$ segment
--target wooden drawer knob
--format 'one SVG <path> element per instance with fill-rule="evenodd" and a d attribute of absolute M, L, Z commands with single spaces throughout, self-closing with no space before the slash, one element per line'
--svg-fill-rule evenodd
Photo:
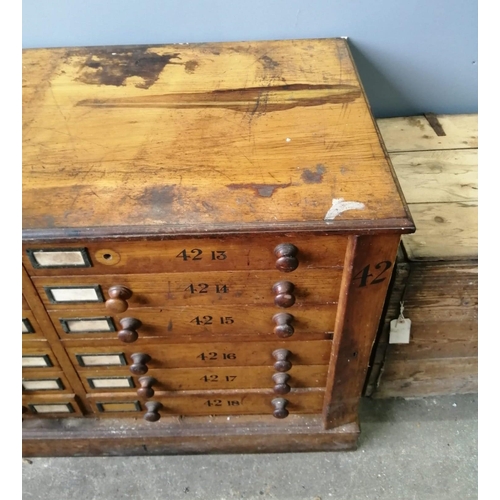
<path fill-rule="evenodd" d="M 135 342 L 138 338 L 138 334 L 136 330 L 143 325 L 139 319 L 128 317 L 123 318 L 119 321 L 123 329 L 119 331 L 117 335 L 119 340 L 125 343 L 130 343 Z"/>
<path fill-rule="evenodd" d="M 144 403 L 145 405 L 147 410 L 143 417 L 146 421 L 151 422 L 155 422 L 159 420 L 160 420 L 161 416 L 160 417 L 159 411 L 163 406 L 161 403 L 152 401 L 151 401 Z"/>
<path fill-rule="evenodd" d="M 271 403 L 274 407 L 273 416 L 280 419 L 286 418 L 289 414 L 288 409 L 287 411 L 286 407 L 288 404 L 288 400 L 287 400 L 283 398 L 276 398 L 271 401 Z"/>
<path fill-rule="evenodd" d="M 275 295 L 274 304 L 279 307 L 286 308 L 293 306 L 296 300 L 293 294 L 294 288 L 294 284 L 288 281 L 279 281 L 273 285 L 273 291 Z"/>
<path fill-rule="evenodd" d="M 287 313 L 277 313 L 272 318 L 276 325 L 273 330 L 276 335 L 281 338 L 287 338 L 293 335 L 294 329 L 291 323 L 295 317 Z"/>
<path fill-rule="evenodd" d="M 286 272 L 291 272 L 298 268 L 299 262 L 297 258 L 298 250 L 293 244 L 288 243 L 284 243 L 276 246 L 274 252 L 277 258 L 276 263 L 276 267 L 279 271 Z"/>
<path fill-rule="evenodd" d="M 154 391 L 152 387 L 157 381 L 152 377 L 146 376 L 144 377 L 139 377 L 138 381 L 141 387 L 137 391 L 138 396 L 145 399 L 150 398 L 154 396 Z"/>
<path fill-rule="evenodd" d="M 132 295 L 132 291 L 126 287 L 121 285 L 117 285 L 109 288 L 108 290 L 108 294 L 110 298 L 106 301 L 105 305 L 107 309 L 115 313 L 122 313 L 128 309 L 128 305 L 127 301 Z"/>
<path fill-rule="evenodd" d="M 275 373 L 272 377 L 273 382 L 274 381 L 275 385 L 273 389 L 275 393 L 281 395 L 286 394 L 290 392 L 291 388 L 287 383 L 291 376 L 286 373 Z"/>
<path fill-rule="evenodd" d="M 152 359 L 148 354 L 140 353 L 135 353 L 130 355 L 133 363 L 130 367 L 130 372 L 136 375 L 143 375 L 148 372 L 148 368 L 146 364 Z"/>
<path fill-rule="evenodd" d="M 272 355 L 276 360 L 273 366 L 276 371 L 280 372 L 284 372 L 288 371 L 292 368 L 292 364 L 288 359 L 291 354 L 290 350 L 284 349 L 278 349 L 273 351 Z"/>

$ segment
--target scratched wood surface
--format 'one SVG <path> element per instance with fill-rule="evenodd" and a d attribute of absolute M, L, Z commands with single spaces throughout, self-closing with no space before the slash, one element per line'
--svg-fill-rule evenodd
<path fill-rule="evenodd" d="M 23 55 L 23 229 L 63 235 L 65 229 L 142 227 L 189 233 L 206 231 L 212 227 L 221 231 L 299 226 L 303 224 L 336 231 L 347 226 L 359 229 L 412 231 L 413 227 L 379 138 L 345 39 L 327 39 L 238 43 L 24 50 Z"/>
<path fill-rule="evenodd" d="M 402 251 L 399 255 L 375 349 L 372 354 L 370 370 L 364 393 L 376 397 L 415 397 L 478 391 L 477 359 L 478 353 L 478 115 L 438 115 L 428 118 L 421 116 L 378 120 L 378 124 L 418 230 L 414 235 L 403 235 Z M 399 317 L 400 301 L 404 301 L 404 313 L 412 322 L 410 344 L 388 344 L 390 321 Z"/>
<path fill-rule="evenodd" d="M 385 329 L 380 341 L 379 349 L 386 349 L 383 365 L 374 397 L 399 397 L 477 392 L 478 388 L 477 362 L 478 358 L 478 269 L 477 262 L 441 262 L 411 263 L 404 294 L 404 315 L 412 320 L 410 344 L 388 344 L 388 328 Z M 392 299 L 386 315 L 386 323 L 399 315 L 399 303 L 393 303 Z"/>
<path fill-rule="evenodd" d="M 420 116 L 377 120 L 381 133 L 417 228 L 416 233 L 402 237 L 404 249 L 410 261 L 477 259 L 478 255 L 478 114 L 464 115 L 440 115 Z"/>

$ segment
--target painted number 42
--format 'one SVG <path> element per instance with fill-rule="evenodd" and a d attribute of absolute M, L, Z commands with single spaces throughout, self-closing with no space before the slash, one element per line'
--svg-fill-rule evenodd
<path fill-rule="evenodd" d="M 371 265 L 370 264 L 366 266 L 352 278 L 353 283 L 359 280 L 359 287 L 364 287 L 368 285 L 372 285 L 380 283 L 384 281 L 387 276 L 383 276 L 392 266 L 392 261 L 382 261 L 375 265 L 374 267 L 377 272 L 372 273 L 370 270 Z"/>

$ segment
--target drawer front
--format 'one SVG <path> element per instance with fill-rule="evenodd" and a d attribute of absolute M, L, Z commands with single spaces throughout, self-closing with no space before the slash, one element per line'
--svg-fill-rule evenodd
<path fill-rule="evenodd" d="M 271 391 L 238 391 L 224 392 L 202 392 L 197 394 L 167 393 L 157 393 L 154 399 L 147 403 L 127 393 L 119 394 L 113 393 L 91 394 L 88 398 L 94 411 L 100 416 L 117 418 L 121 417 L 145 416 L 151 403 L 160 403 L 162 407 L 152 413 L 156 414 L 153 418 L 158 419 L 162 416 L 173 415 L 187 416 L 252 414 L 273 415 L 275 408 L 272 401 L 279 398 Z M 285 407 L 290 414 L 308 414 L 321 413 L 325 391 L 321 389 L 309 389 L 303 390 L 297 389 L 282 397 L 286 400 Z"/>
<path fill-rule="evenodd" d="M 23 371 L 34 371 L 51 368 L 58 368 L 59 364 L 56 359 L 47 342 L 39 341 L 37 346 L 32 346 L 32 343 L 28 348 L 23 342 L 22 351 L 22 367 Z"/>
<path fill-rule="evenodd" d="M 70 385 L 63 372 L 59 370 L 55 370 L 48 368 L 34 373 L 33 370 L 23 373 L 22 386 L 23 394 L 42 394 L 65 393 L 73 392 Z"/>
<path fill-rule="evenodd" d="M 325 387 L 328 365 L 315 365 L 309 366 L 297 365 L 273 380 L 273 376 L 279 373 L 273 366 L 251 367 L 243 367 L 239 366 L 229 367 L 181 368 L 162 370 L 150 369 L 144 377 L 132 375 L 127 367 L 107 370 L 89 370 L 79 375 L 88 393 L 110 391 L 137 393 L 138 388 L 151 388 L 154 392 L 161 391 L 245 389 L 267 388 L 272 389 L 281 382 L 281 378 L 286 379 L 282 382 L 291 388 Z M 276 391 L 282 390 L 281 385 Z"/>
<path fill-rule="evenodd" d="M 118 287 L 126 287 L 132 294 L 125 302 L 129 308 L 184 305 L 207 306 L 218 304 L 248 304 L 273 305 L 280 300 L 279 294 L 287 293 L 293 296 L 296 305 L 337 303 L 342 275 L 341 267 L 328 270 L 302 269 L 289 276 L 283 276 L 277 271 L 250 271 L 182 273 L 174 273 L 130 275 L 100 275 L 57 277 L 34 277 L 33 281 L 47 309 L 81 307 L 96 308 L 98 304 L 104 310 L 104 302 L 110 299 L 110 294 Z M 108 307 L 113 305 L 108 301 Z"/>
<path fill-rule="evenodd" d="M 75 309 L 70 311 L 51 311 L 50 315 L 53 323 L 61 338 L 66 339 L 101 338 L 120 339 L 134 343 L 136 338 L 149 339 L 157 337 L 168 338 L 175 342 L 178 338 L 184 336 L 190 340 L 202 341 L 216 335 L 223 338 L 250 340 L 256 339 L 260 336 L 272 338 L 286 338 L 300 335 L 319 334 L 321 339 L 326 334 L 333 335 L 337 305 L 298 306 L 285 312 L 275 307 L 250 307 L 246 308 L 233 306 L 173 307 L 162 309 L 130 309 L 118 316 L 110 316 L 98 310 Z M 133 335 L 123 334 L 121 330 L 133 331 Z"/>
<path fill-rule="evenodd" d="M 35 394 L 31 395 L 23 395 L 22 402 L 23 418 L 51 418 L 78 417 L 82 417 L 82 411 L 76 399 L 74 394 L 55 395 L 51 394 Z"/>
<path fill-rule="evenodd" d="M 278 359 L 272 353 L 279 349 L 290 351 L 286 359 L 291 365 L 325 365 L 329 363 L 331 341 L 323 341 L 293 341 L 213 343 L 159 344 L 150 344 L 142 346 L 140 350 L 131 345 L 97 346 L 91 342 L 81 342 L 79 346 L 70 345 L 66 344 L 66 349 L 77 371 L 83 373 L 89 370 L 98 370 L 114 369 L 127 366 L 136 371 L 135 375 L 143 375 L 150 369 L 201 367 L 258 366 L 273 366 Z"/>
<path fill-rule="evenodd" d="M 43 339 L 45 338 L 38 323 L 35 318 L 33 314 L 30 310 L 22 309 L 22 337 L 23 341 L 28 341 L 36 339 Z"/>
<path fill-rule="evenodd" d="M 343 265 L 347 242 L 347 237 L 324 235 L 316 235 L 312 238 L 306 234 L 289 234 L 283 235 L 234 236 L 219 238 L 172 239 L 160 241 L 113 241 L 98 243 L 89 243 L 84 246 L 61 244 L 34 245 L 28 244 L 23 245 L 23 261 L 30 275 L 42 275 L 122 274 L 246 270 L 275 270 L 278 257 L 274 251 L 278 245 L 291 242 L 297 249 L 297 269 L 318 268 L 329 268 Z"/>

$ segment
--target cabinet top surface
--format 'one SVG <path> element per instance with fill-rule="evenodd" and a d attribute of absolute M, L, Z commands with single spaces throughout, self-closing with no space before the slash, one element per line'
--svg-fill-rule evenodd
<path fill-rule="evenodd" d="M 303 229 L 412 232 L 413 225 L 377 132 L 345 39 L 323 39 L 253 42 L 41 49 L 23 50 L 23 229 L 26 234 L 59 235 L 92 232 L 103 235 L 125 233 L 152 234 L 299 230 Z"/>

